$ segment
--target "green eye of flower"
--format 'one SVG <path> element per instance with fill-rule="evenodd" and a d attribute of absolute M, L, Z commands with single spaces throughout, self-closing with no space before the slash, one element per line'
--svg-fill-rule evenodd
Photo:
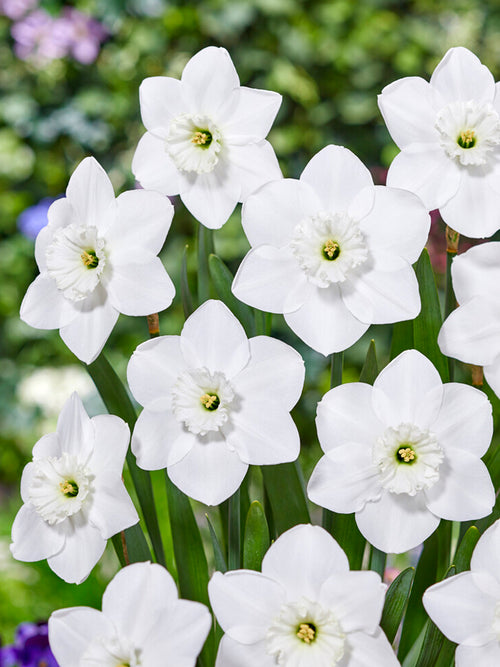
<path fill-rule="evenodd" d="M 322 249 L 322 253 L 324 258 L 330 261 L 337 259 L 340 253 L 340 249 L 339 245 L 336 241 L 329 239 L 324 244 Z"/>
<path fill-rule="evenodd" d="M 217 394 L 212 394 L 206 393 L 201 396 L 200 400 L 203 406 L 208 410 L 212 411 L 217 409 L 220 404 L 220 400 Z"/>
<path fill-rule="evenodd" d="M 212 141 L 212 134 L 206 129 L 200 129 L 195 132 L 191 140 L 192 143 L 202 148 L 208 148 Z"/>
<path fill-rule="evenodd" d="M 458 145 L 465 149 L 472 148 L 476 142 L 476 138 L 475 134 L 473 130 L 463 130 L 460 134 L 457 140 Z"/>
<path fill-rule="evenodd" d="M 399 448 L 396 454 L 396 458 L 399 463 L 413 464 L 417 459 L 415 451 L 409 446 Z"/>
<path fill-rule="evenodd" d="M 309 622 L 301 623 L 297 629 L 296 635 L 303 643 L 309 644 L 313 642 L 316 638 L 316 626 Z"/>
<path fill-rule="evenodd" d="M 63 494 L 67 497 L 77 497 L 79 490 L 77 483 L 73 480 L 66 480 L 60 483 L 60 488 Z"/>
<path fill-rule="evenodd" d="M 92 269 L 97 267 L 99 263 L 99 260 L 94 249 L 89 249 L 84 251 L 81 255 L 82 262 L 88 269 Z"/>

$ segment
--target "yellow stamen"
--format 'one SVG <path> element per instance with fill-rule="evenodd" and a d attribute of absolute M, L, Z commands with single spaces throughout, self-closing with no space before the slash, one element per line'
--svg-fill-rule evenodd
<path fill-rule="evenodd" d="M 469 148 L 474 145 L 476 140 L 475 133 L 473 130 L 468 129 L 461 131 L 458 142 L 461 147 L 465 148 Z"/>
<path fill-rule="evenodd" d="M 405 463 L 409 463 L 415 459 L 415 452 L 409 447 L 405 447 L 407 448 L 402 448 L 398 450 L 398 455 Z"/>
<path fill-rule="evenodd" d="M 93 250 L 88 250 L 90 251 L 85 250 L 81 255 L 82 263 L 88 268 L 94 268 L 98 266 L 99 260 Z"/>
<path fill-rule="evenodd" d="M 200 400 L 203 405 L 206 409 L 215 409 L 214 403 L 218 402 L 219 400 L 218 396 L 215 394 L 211 395 L 207 393 L 205 393 L 205 394 L 201 396 Z"/>
<path fill-rule="evenodd" d="M 193 136 L 191 140 L 191 142 L 195 144 L 196 145 L 204 145 L 209 141 L 210 137 L 206 132 L 200 131 L 196 131 Z"/>
<path fill-rule="evenodd" d="M 75 497 L 78 493 L 78 486 L 74 482 L 67 480 L 59 484 L 61 492 L 65 495 Z"/>
<path fill-rule="evenodd" d="M 332 260 L 336 259 L 340 253 L 339 245 L 335 240 L 330 239 L 325 242 L 322 250 L 324 255 L 326 259 Z"/>
<path fill-rule="evenodd" d="M 296 635 L 300 640 L 307 644 L 309 644 L 315 640 L 315 636 L 316 632 L 314 627 L 309 623 L 301 623 L 297 632 Z"/>

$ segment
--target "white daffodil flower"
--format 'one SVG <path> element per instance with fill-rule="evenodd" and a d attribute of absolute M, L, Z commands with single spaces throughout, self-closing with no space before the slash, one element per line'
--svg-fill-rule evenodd
<path fill-rule="evenodd" d="M 173 215 L 173 208 L 168 198 L 157 193 L 140 190 L 125 192 L 115 199 L 113 188 L 108 176 L 94 158 L 89 157 L 82 161 L 71 176 L 65 198 L 54 201 L 48 212 L 48 225 L 42 229 L 36 239 L 35 256 L 40 273 L 28 289 L 21 306 L 20 318 L 33 327 L 43 329 L 60 329 L 61 338 L 80 360 L 90 364 L 99 355 L 121 312 L 127 315 L 146 315 L 163 310 L 171 304 L 175 291 L 174 286 L 157 255 L 163 246 Z"/>
<path fill-rule="evenodd" d="M 479 539 L 472 556 L 469 570 L 448 578 L 428 588 L 423 597 L 424 607 L 432 620 L 449 640 L 458 644 L 455 654 L 455 667 L 492 667 L 500 663 L 500 522 L 496 521 Z"/>
<path fill-rule="evenodd" d="M 121 476 L 130 435 L 128 425 L 115 415 L 102 415 L 89 418 L 78 395 L 74 392 L 64 406 L 59 416 L 56 432 L 43 436 L 33 447 L 33 459 L 24 469 L 21 481 L 21 496 L 24 503 L 13 522 L 11 551 L 15 559 L 31 562 L 46 559 L 50 567 L 56 574 L 69 583 L 79 583 L 85 579 L 102 555 L 108 538 L 140 521 L 138 515 L 122 481 Z"/>
<path fill-rule="evenodd" d="M 262 573 L 248 570 L 236 570 L 222 574 L 216 571 L 209 583 L 210 602 L 218 621 L 225 633 L 219 646 L 216 667 L 274 667 L 278 665 L 285 667 L 352 667 L 368 664 L 374 667 L 394 667 L 399 663 L 385 635 L 379 626 L 386 587 L 375 572 L 350 571 L 346 555 L 331 535 L 319 526 L 298 525 L 284 533 L 271 545 L 262 562 Z"/>
<path fill-rule="evenodd" d="M 453 287 L 459 307 L 450 314 L 443 324 L 438 337 L 438 343 L 443 353 L 467 363 L 483 366 L 486 379 L 495 393 L 500 397 L 500 300 L 497 294 L 497 287 L 500 283 L 500 242 L 489 242 L 471 248 L 466 252 L 454 258 L 451 269 Z"/>
<path fill-rule="evenodd" d="M 307 165 L 299 180 L 286 179 L 264 185 L 245 202 L 242 213 L 242 224 L 252 248 L 241 264 L 233 282 L 233 293 L 242 301 L 267 312 L 282 313 L 291 329 L 312 348 L 325 355 L 346 349 L 361 337 L 370 325 L 413 319 L 420 310 L 419 290 L 412 264 L 417 260 L 427 239 L 431 219 L 419 199 L 410 192 L 382 187 L 375 187 L 369 171 L 354 154 L 344 147 L 330 145 L 319 152 Z"/>
<path fill-rule="evenodd" d="M 386 86 L 379 97 L 379 106 L 391 136 L 401 150 L 390 166 L 387 181 L 388 186 L 403 188 L 416 193 L 430 210 L 439 208 L 442 217 L 447 224 L 460 233 L 473 238 L 491 236 L 500 226 L 500 92 L 491 72 L 467 48 L 457 47 L 449 50 L 434 71 L 429 82 L 419 77 L 406 77 Z"/>
<path fill-rule="evenodd" d="M 143 187 L 169 195 L 179 195 L 190 212 L 205 226 L 216 229 L 224 224 L 238 202 L 245 201 L 249 194 L 268 181 L 283 178 L 272 147 L 265 139 L 281 104 L 281 97 L 278 93 L 240 86 L 238 75 L 227 51 L 223 48 L 207 47 L 193 56 L 184 68 L 181 79 L 157 76 L 145 79 L 140 86 L 140 102 L 142 119 L 147 131 L 140 141 L 133 159 L 132 171 Z"/>
<path fill-rule="evenodd" d="M 234 493 L 241 483 L 250 464 L 257 465 L 276 464 L 296 460 L 300 446 L 298 431 L 289 413 L 301 394 L 304 378 L 304 365 L 301 357 L 292 347 L 270 337 L 260 336 L 248 339 L 240 323 L 222 302 L 211 300 L 206 302 L 187 319 L 180 336 L 163 336 L 140 344 L 130 360 L 127 373 L 129 386 L 136 400 L 145 408 L 139 417 L 132 438 L 132 450 L 140 467 L 147 470 L 166 468 L 170 479 L 187 495 L 208 505 L 218 504 Z"/>
<path fill-rule="evenodd" d="M 439 374 L 431 362 L 417 350 L 408 350 L 399 355 L 380 373 L 373 386 L 362 383 L 349 383 L 330 390 L 319 403 L 316 422 L 320 444 L 325 454 L 315 468 L 308 485 L 308 496 L 315 503 L 336 512 L 355 513 L 356 522 L 361 532 L 370 543 L 384 552 L 401 553 L 419 545 L 435 530 L 441 519 L 464 521 L 478 519 L 491 513 L 495 498 L 495 491 L 488 471 L 481 459 L 490 445 L 493 430 L 492 407 L 486 396 L 475 388 L 457 383 L 442 384 Z"/>
<path fill-rule="evenodd" d="M 53 613 L 48 621 L 50 647 L 60 667 L 162 667 L 169 664 L 178 667 L 194 667 L 211 626 L 211 616 L 207 608 L 201 603 L 179 599 L 175 582 L 167 570 L 158 564 L 143 562 L 129 565 L 118 572 L 107 587 L 103 595 L 102 611 L 87 607 L 77 607 L 62 609 Z"/>

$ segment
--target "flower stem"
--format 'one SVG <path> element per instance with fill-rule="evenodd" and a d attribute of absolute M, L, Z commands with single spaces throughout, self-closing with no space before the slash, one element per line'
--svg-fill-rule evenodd
<path fill-rule="evenodd" d="M 154 313 L 147 316 L 147 321 L 149 334 L 150 338 L 158 337 L 160 335 L 159 324 L 159 317 L 158 313 Z"/>
<path fill-rule="evenodd" d="M 452 262 L 458 251 L 460 235 L 447 225 L 446 230 L 447 256 L 445 295 L 445 306 L 444 319 L 446 319 L 456 306 L 456 300 L 453 288 L 451 276 L 451 268 Z M 449 373 L 449 378 L 452 382 L 454 378 L 454 361 L 450 358 L 448 359 Z"/>
<path fill-rule="evenodd" d="M 227 561 L 229 570 L 237 569 L 241 567 L 241 541 L 240 492 L 240 488 L 228 499 L 228 556 Z"/>
<path fill-rule="evenodd" d="M 210 287 L 209 256 L 214 253 L 214 245 L 213 230 L 207 228 L 199 223 L 198 232 L 198 243 L 197 247 L 198 263 L 198 305 L 200 305 L 210 298 Z"/>

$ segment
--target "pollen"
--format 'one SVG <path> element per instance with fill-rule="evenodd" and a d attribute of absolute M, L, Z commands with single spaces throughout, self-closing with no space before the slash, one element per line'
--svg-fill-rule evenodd
<path fill-rule="evenodd" d="M 192 143 L 198 146 L 204 147 L 208 147 L 212 141 L 212 137 L 211 133 L 206 130 L 197 130 L 194 134 L 191 140 Z"/>
<path fill-rule="evenodd" d="M 303 642 L 307 644 L 311 643 L 315 640 L 316 636 L 316 629 L 314 625 L 310 623 L 301 623 L 295 635 Z"/>
<path fill-rule="evenodd" d="M 410 463 L 414 461 L 416 457 L 414 450 L 410 447 L 406 447 L 404 448 L 400 448 L 397 453 L 397 458 L 401 461 L 405 463 Z"/>
<path fill-rule="evenodd" d="M 87 250 L 84 250 L 80 256 L 84 265 L 90 269 L 96 268 L 99 264 L 99 260 L 97 256 L 95 251 L 91 249 Z"/>
<path fill-rule="evenodd" d="M 322 253 L 325 259 L 330 260 L 336 260 L 340 253 L 340 249 L 339 244 L 335 241 L 329 238 L 324 244 L 322 249 Z"/>
<path fill-rule="evenodd" d="M 475 131 L 468 129 L 462 131 L 458 137 L 457 142 L 461 147 L 466 149 L 471 148 L 475 145 L 476 141 Z"/>
<path fill-rule="evenodd" d="M 76 497 L 79 491 L 78 486 L 75 481 L 71 480 L 66 480 L 63 482 L 61 482 L 59 486 L 63 494 L 68 497 Z"/>
<path fill-rule="evenodd" d="M 201 396 L 200 400 L 203 406 L 208 410 L 216 410 L 220 404 L 220 400 L 217 394 L 212 394 L 206 393 Z"/>

